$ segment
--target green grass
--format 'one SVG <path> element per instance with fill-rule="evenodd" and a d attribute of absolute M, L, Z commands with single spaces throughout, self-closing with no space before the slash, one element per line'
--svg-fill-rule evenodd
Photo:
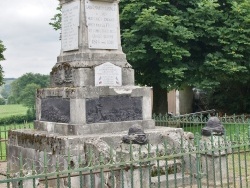
<path fill-rule="evenodd" d="M 28 109 L 28 108 L 22 105 L 16 104 L 14 105 L 0 105 L 0 118 L 8 117 L 14 115 L 25 115 Z"/>
<path fill-rule="evenodd" d="M 249 125 L 248 123 L 240 124 L 228 123 L 224 123 L 223 125 L 225 129 L 226 135 L 229 136 L 236 136 L 247 137 L 248 135 Z M 197 133 L 201 134 L 201 129 L 206 125 L 204 124 L 186 124 L 181 127 L 185 130 L 184 131 L 195 133 L 193 134 Z"/>

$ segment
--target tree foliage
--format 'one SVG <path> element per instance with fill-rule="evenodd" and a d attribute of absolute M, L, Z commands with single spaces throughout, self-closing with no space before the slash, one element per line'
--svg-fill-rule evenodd
<path fill-rule="evenodd" d="M 8 99 L 9 96 L 11 91 L 11 82 L 12 82 L 16 79 L 14 78 L 4 78 L 4 84 L 2 86 L 0 94 L 1 94 L 3 98 Z"/>
<path fill-rule="evenodd" d="M 35 104 L 35 95 L 36 89 L 48 87 L 49 83 L 49 76 L 47 75 L 37 74 L 31 73 L 27 73 L 17 79 L 11 83 L 11 94 L 9 98 L 8 99 L 8 103 L 11 104 L 16 104 L 14 103 L 22 104 L 30 108 L 33 108 Z"/>
<path fill-rule="evenodd" d="M 225 111 L 244 112 L 250 112 L 249 93 L 248 85 L 250 85 L 250 0 L 184 0 L 180 1 L 174 0 L 120 0 L 120 13 L 121 29 L 123 49 L 127 56 L 129 62 L 135 70 L 135 78 L 137 83 L 142 85 L 153 86 L 154 90 L 154 112 L 166 112 L 166 108 L 161 106 L 167 106 L 165 101 L 166 97 L 165 90 L 182 88 L 185 84 L 206 90 L 210 97 L 211 106 Z M 57 13 L 53 19 L 54 23 L 53 27 L 56 29 L 60 28 L 61 15 Z M 229 101 L 232 101 L 231 105 L 227 106 Z"/>
<path fill-rule="evenodd" d="M 249 23 L 250 11 L 249 9 L 250 1 L 235 1 L 227 0 L 225 1 L 206 1 L 199 3 L 195 9 L 187 9 L 190 16 L 190 23 L 188 24 L 192 30 L 196 35 L 196 39 L 194 43 L 198 48 L 192 48 L 192 53 L 191 60 L 197 58 L 200 62 L 197 61 L 195 65 L 198 68 L 196 72 L 197 78 L 191 79 L 194 83 L 199 84 L 204 88 L 212 89 L 222 84 L 231 83 L 231 81 L 238 81 L 243 83 L 247 80 L 249 80 L 249 61 L 250 55 L 249 51 L 250 45 L 250 21 Z"/>
<path fill-rule="evenodd" d="M 193 50 L 191 58 L 197 57 L 203 60 L 202 63 L 197 62 L 195 66 L 199 68 L 195 71 L 196 78 L 189 80 L 195 84 L 202 88 L 207 89 L 210 100 L 210 106 L 227 113 L 249 113 L 250 109 L 249 96 L 250 92 L 249 88 L 250 80 L 250 66 L 249 62 L 250 58 L 250 1 L 243 0 L 237 1 L 225 0 L 223 1 L 207 1 L 197 4 L 197 9 L 188 9 L 190 16 L 191 14 L 191 24 L 196 26 L 191 28 L 196 34 L 197 41 L 195 42 L 195 46 L 201 45 L 200 49 L 196 50 Z M 202 19 L 202 15 L 208 15 Z M 204 53 L 204 55 L 196 55 Z M 197 32 L 198 29 L 201 32 Z"/>
<path fill-rule="evenodd" d="M 48 24 L 50 25 L 56 30 L 60 30 L 61 28 L 61 23 L 62 19 L 61 12 L 61 6 L 59 6 L 56 8 L 57 12 L 51 20 L 52 21 Z"/>
<path fill-rule="evenodd" d="M 5 103 L 6 103 L 4 98 L 0 98 L 0 105 L 5 105 Z"/>
<path fill-rule="evenodd" d="M 176 87 L 180 85 L 184 79 L 185 73 L 188 69 L 185 59 L 191 55 L 189 51 L 188 41 L 194 38 L 194 34 L 182 23 L 185 21 L 179 10 L 168 1 L 162 1 L 158 0 L 148 1 L 144 0 L 140 1 L 122 0 L 120 4 L 121 12 L 120 16 L 121 22 L 123 49 L 127 55 L 129 61 L 133 66 L 136 71 L 136 79 L 138 83 L 151 86 L 159 85 L 163 88 Z"/>
<path fill-rule="evenodd" d="M 236 1 L 228 0 L 185 0 L 181 1 L 169 0 L 155 0 L 151 1 L 141 0 L 121 0 L 120 12 L 123 48 L 127 55 L 129 61 L 136 70 L 136 82 L 155 87 L 158 85 L 162 88 L 168 89 L 180 87 L 187 84 L 204 89 L 210 94 L 212 105 L 221 109 L 228 110 L 226 106 L 233 97 L 227 91 L 236 89 L 231 84 L 235 84 L 239 87 L 236 91 L 244 90 L 245 85 L 250 82 L 249 76 L 250 42 L 250 1 L 246 0 L 240 0 Z M 238 106 L 237 102 L 246 104 L 244 97 L 249 92 L 241 92 L 242 96 L 236 98 L 231 108 Z M 221 99 L 223 95 L 228 101 L 223 100 L 223 106 Z M 220 97 L 216 98 L 216 92 Z"/>
<path fill-rule="evenodd" d="M 23 90 L 22 90 L 20 94 L 20 98 L 19 98 L 21 102 L 24 106 L 26 106 L 30 108 L 34 108 L 35 104 L 36 94 L 37 89 L 41 88 L 40 85 L 34 84 L 36 83 L 30 83 L 32 84 L 27 84 Z"/>
<path fill-rule="evenodd" d="M 6 49 L 3 44 L 1 40 L 0 41 L 0 61 L 5 60 L 3 53 Z M 0 87 L 3 83 L 3 70 L 1 64 L 0 65 Z"/>
<path fill-rule="evenodd" d="M 189 41 L 194 39 L 194 35 L 184 23 L 187 21 L 184 15 L 185 12 L 181 10 L 182 5 L 166 0 L 154 0 L 150 1 L 144 0 L 137 1 L 131 0 L 122 0 L 120 3 L 120 14 L 122 38 L 123 49 L 127 56 L 128 60 L 132 65 L 135 70 L 135 78 L 138 84 L 153 86 L 154 95 L 153 102 L 153 111 L 156 113 L 167 113 L 167 102 L 166 93 L 167 89 L 177 88 L 182 85 L 189 70 L 189 66 L 187 63 L 188 58 L 191 56 L 190 51 Z"/>

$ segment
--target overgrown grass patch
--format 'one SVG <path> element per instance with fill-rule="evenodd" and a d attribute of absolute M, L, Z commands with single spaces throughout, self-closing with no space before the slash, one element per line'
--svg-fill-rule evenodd
<path fill-rule="evenodd" d="M 249 133 L 250 133 L 249 128 L 250 128 L 250 124 L 244 123 L 246 124 L 238 124 L 234 123 L 228 124 L 230 123 L 224 123 L 223 125 L 225 129 L 225 134 L 229 137 L 235 137 L 235 139 L 237 138 L 248 137 Z M 189 123 L 191 124 L 187 124 L 180 126 L 185 130 L 183 131 L 189 132 L 193 132 L 191 133 L 197 134 L 195 133 L 201 134 L 201 129 L 206 125 L 204 124 L 193 124 Z"/>

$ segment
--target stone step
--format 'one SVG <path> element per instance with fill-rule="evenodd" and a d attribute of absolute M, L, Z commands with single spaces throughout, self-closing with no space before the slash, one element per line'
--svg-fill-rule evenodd
<path fill-rule="evenodd" d="M 98 138 L 104 141 L 111 147 L 115 149 L 120 147 L 121 142 L 123 136 L 128 134 L 128 131 L 124 131 L 112 133 L 93 134 L 79 135 L 65 135 L 57 133 L 50 132 L 43 130 L 34 130 L 22 129 L 20 130 L 11 130 L 9 133 L 9 137 L 8 144 L 11 145 L 34 149 L 37 150 L 42 151 L 46 150 L 48 152 L 56 153 L 63 150 L 67 151 L 67 148 L 74 148 L 77 150 L 79 145 L 81 146 L 87 140 L 94 138 Z M 171 145 L 177 145 L 174 143 L 178 143 L 172 138 L 179 138 L 183 133 L 183 129 L 178 129 L 159 127 L 154 128 L 156 129 L 146 129 L 145 132 L 152 147 L 151 150 L 156 150 L 157 144 L 159 152 L 165 153 L 165 149 L 162 144 L 165 138 L 168 139 L 169 147 L 168 145 L 167 152 L 170 153 L 173 151 L 170 149 Z"/>
<path fill-rule="evenodd" d="M 160 188 L 164 188 L 168 186 L 169 188 L 178 187 L 185 185 L 190 185 L 191 181 L 191 179 L 190 175 L 179 173 L 175 173 L 177 174 L 172 174 L 168 175 L 168 180 L 167 180 L 165 175 L 160 176 Z M 158 188 L 158 183 L 159 185 L 158 178 L 157 176 L 151 178 L 151 184 L 150 188 Z M 192 183 L 195 183 L 195 181 L 196 180 L 192 179 Z"/>

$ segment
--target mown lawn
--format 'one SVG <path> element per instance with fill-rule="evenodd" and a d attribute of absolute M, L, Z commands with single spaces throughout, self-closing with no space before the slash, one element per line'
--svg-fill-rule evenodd
<path fill-rule="evenodd" d="M 228 137 L 234 137 L 241 138 L 248 137 L 249 132 L 250 128 L 250 124 L 248 123 L 241 123 L 243 124 L 237 123 L 224 123 L 223 125 L 225 129 L 225 133 Z M 191 132 L 195 134 L 201 134 L 201 131 L 205 124 L 187 124 L 181 127 L 187 132 Z M 234 138 L 230 138 L 232 139 Z"/>
<path fill-rule="evenodd" d="M 0 118 L 8 117 L 14 115 L 25 115 L 28 109 L 28 108 L 22 105 L 16 104 L 12 105 L 0 105 Z"/>

